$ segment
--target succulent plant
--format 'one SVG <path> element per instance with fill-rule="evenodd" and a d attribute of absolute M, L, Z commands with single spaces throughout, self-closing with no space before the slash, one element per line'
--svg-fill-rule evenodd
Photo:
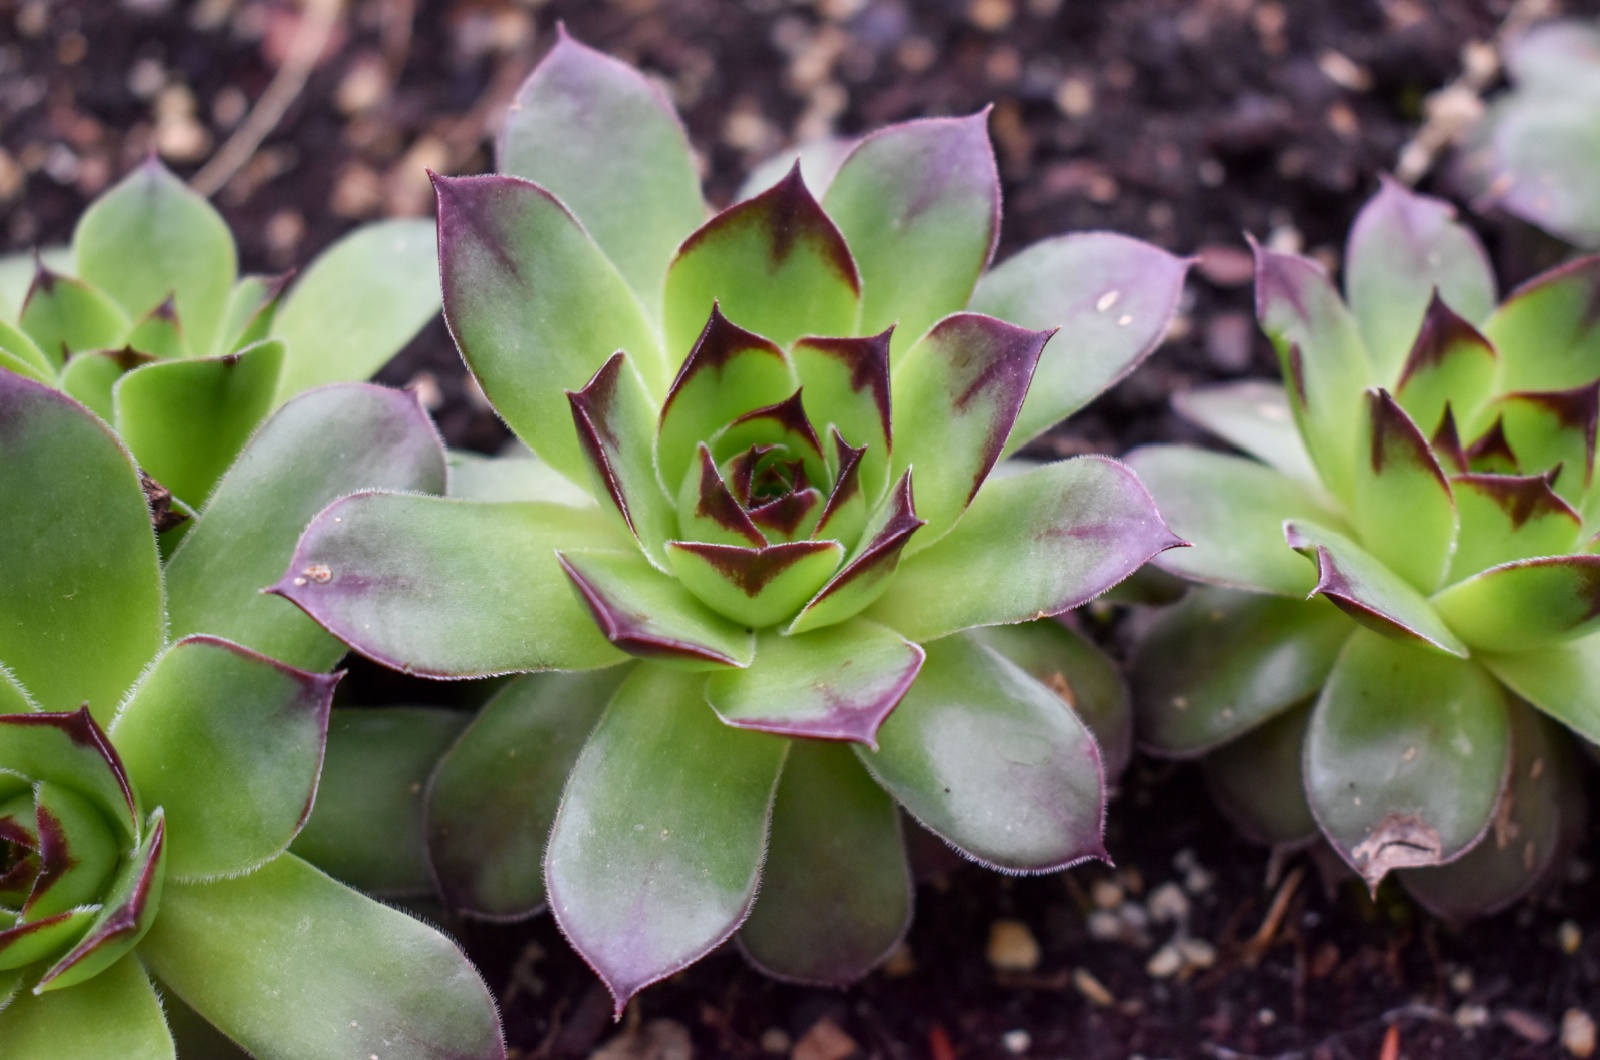
<path fill-rule="evenodd" d="M 1456 917 L 1513 901 L 1556 863 L 1584 811 L 1571 751 L 1600 736 L 1600 556 L 1591 552 L 1600 506 L 1594 471 L 1600 388 L 1600 334 L 1592 311 L 1600 296 L 1600 258 L 1583 259 L 1535 278 L 1500 302 L 1484 250 L 1446 204 L 1388 182 L 1355 220 L 1345 258 L 1345 300 L 1314 261 L 1257 247 L 1256 311 L 1281 360 L 1286 387 L 1251 381 L 1182 394 L 1176 406 L 1190 419 L 1249 455 L 1231 455 L 1182 446 L 1143 448 L 1129 457 L 1174 528 L 1195 546 L 1159 559 L 1166 570 L 1205 584 L 1157 622 L 1134 662 L 1134 692 L 1142 743 L 1160 754 L 1202 756 L 1222 802 L 1254 836 L 1284 844 L 1323 836 L 1373 888 L 1393 869 L 1424 904 Z"/>
<path fill-rule="evenodd" d="M 638 72 L 563 37 L 518 95 L 498 148 L 502 175 L 436 180 L 445 314 L 466 363 L 507 423 L 539 458 L 511 461 L 526 477 L 483 476 L 486 500 L 361 491 L 317 516 L 276 589 L 363 655 L 412 673 L 444 679 L 528 671 L 504 687 L 448 753 L 431 783 L 427 841 L 447 902 L 482 917 L 525 917 L 548 901 L 566 935 L 606 982 L 618 1003 L 734 936 L 761 968 L 799 981 L 841 983 L 867 972 L 900 939 L 911 910 L 898 805 L 970 858 L 1012 872 L 1050 871 L 1102 853 L 1103 759 L 1085 718 L 1125 741 L 1121 688 L 1104 658 L 1052 617 L 1092 598 L 1174 543 L 1136 478 L 1116 461 L 1092 456 L 1032 467 L 998 462 L 1124 374 L 1162 339 L 1188 263 L 1128 238 L 1092 233 L 1043 241 L 987 273 L 999 226 L 999 185 L 982 115 L 893 125 L 860 141 L 818 202 L 798 172 L 707 220 L 688 140 L 669 104 Z"/>
<path fill-rule="evenodd" d="M 143 470 L 173 495 L 179 515 L 198 510 L 263 418 L 286 400 L 317 385 L 365 379 L 402 347 L 438 310 L 433 226 L 426 220 L 387 221 L 363 227 L 335 244 L 291 285 L 291 277 L 238 276 L 236 247 L 223 217 L 152 157 L 93 203 L 78 222 L 70 249 L 0 262 L 0 366 L 67 391 L 115 427 Z"/>
<path fill-rule="evenodd" d="M 161 563 L 140 470 L 105 424 L 62 392 L 14 373 L 0 374 L 0 702 L 0 1037 L 7 1060 L 56 1060 L 63 1057 L 172 1058 L 174 1047 L 151 976 L 257 1058 L 504 1056 L 492 999 L 460 949 L 433 929 L 339 884 L 285 850 L 310 811 L 321 766 L 335 675 L 312 672 L 336 661 L 343 648 L 292 608 L 256 593 L 261 561 L 280 565 L 307 513 L 357 483 L 441 489 L 445 455 L 426 417 L 409 396 L 358 384 L 316 389 L 288 403 L 258 431 L 173 556 Z"/>
<path fill-rule="evenodd" d="M 1595 117 L 1600 104 L 1600 25 L 1592 21 L 1560 20 L 1540 24 L 1513 38 L 1502 49 L 1507 75 L 1514 86 L 1494 99 L 1482 118 L 1467 131 L 1456 169 L 1476 198 L 1548 231 L 1566 242 L 1592 249 L 1600 246 L 1600 194 L 1592 177 L 1600 158 L 1600 122 Z"/>

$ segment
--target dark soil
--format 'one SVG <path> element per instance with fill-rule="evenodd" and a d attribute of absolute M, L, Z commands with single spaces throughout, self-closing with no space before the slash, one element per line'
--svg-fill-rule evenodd
<path fill-rule="evenodd" d="M 752 163 L 799 134 L 858 131 L 888 121 L 997 104 L 992 123 L 1008 194 L 1003 255 L 1049 233 L 1110 227 L 1203 259 L 1173 343 L 1044 445 L 1055 452 L 1120 451 L 1147 440 L 1197 437 L 1167 412 L 1170 394 L 1200 381 L 1273 372 L 1272 357 L 1253 328 L 1242 231 L 1336 261 L 1348 223 L 1419 121 L 1424 96 L 1456 75 L 1462 44 L 1491 35 L 1510 0 L 942 0 L 610 0 L 355 0 L 284 122 L 216 198 L 240 237 L 246 267 L 270 271 L 301 263 L 360 219 L 431 210 L 423 166 L 450 173 L 486 170 L 498 107 L 549 43 L 558 17 L 581 39 L 660 74 L 683 109 L 715 202 L 726 202 Z M 1592 840 L 1569 878 L 1544 899 L 1458 931 L 1426 918 L 1397 893 L 1373 903 L 1349 888 L 1329 896 L 1301 860 L 1268 872 L 1267 854 L 1233 839 L 1188 769 L 1138 762 L 1113 810 L 1109 846 L 1122 867 L 1016 880 L 961 866 L 934 876 L 922 889 L 906 953 L 851 992 L 810 991 L 765 981 L 729 951 L 645 993 L 618 1031 L 601 988 L 545 917 L 519 927 L 454 926 L 501 996 L 517 1056 L 586 1056 L 620 1032 L 607 1057 L 716 1057 L 883 1058 L 1072 1057 L 1526 1058 L 1561 1055 L 1560 1022 L 1572 1006 L 1600 1015 L 1600 897 L 1584 866 L 1600 855 Z M 301 16 L 290 0 L 0 0 L 0 245 L 18 250 L 65 240 L 83 204 L 154 147 L 184 174 L 200 166 L 270 82 Z M 1147 944 L 1090 940 L 1086 914 L 1117 878 L 1130 908 L 1164 883 L 1189 879 L 1187 937 L 1214 944 L 1216 964 L 1168 979 L 1148 975 L 1146 964 L 1176 928 L 1153 924 Z M 382 374 L 385 382 L 423 384 L 451 443 L 493 451 L 506 432 L 471 394 L 442 325 L 433 325 Z M 994 921 L 1021 921 L 1042 948 L 1033 972 L 997 973 L 985 954 Z M 1539 261 L 1523 234 L 1494 222 L 1488 232 L 1509 283 Z M 353 696 L 441 699 L 446 690 L 355 670 Z M 1251 947 L 1277 893 L 1283 913 Z"/>

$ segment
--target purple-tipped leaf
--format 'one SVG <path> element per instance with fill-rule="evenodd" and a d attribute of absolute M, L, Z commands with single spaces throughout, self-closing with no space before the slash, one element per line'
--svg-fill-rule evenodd
<path fill-rule="evenodd" d="M 1431 450 L 1426 436 L 1385 390 L 1368 390 L 1357 426 L 1359 450 L 1349 511 L 1356 538 L 1364 543 L 1372 556 L 1426 594 L 1439 587 L 1449 568 L 1457 534 L 1458 518 L 1449 482 Z"/>
<path fill-rule="evenodd" d="M 677 579 L 706 606 L 740 625 L 756 628 L 770 626 L 792 617 L 833 575 L 846 555 L 843 546 L 837 541 L 798 541 L 779 543 L 761 548 L 673 541 L 667 544 L 668 560 Z"/>
<path fill-rule="evenodd" d="M 462 356 L 500 415 L 540 457 L 576 482 L 587 473 L 563 389 L 580 387 L 620 348 L 628 353 L 654 393 L 664 389 L 666 366 L 648 318 L 619 273 L 561 203 L 539 186 L 510 177 L 437 178 L 440 270 L 446 319 Z"/>
<path fill-rule="evenodd" d="M 1365 205 L 1352 226 L 1346 256 L 1345 287 L 1351 309 L 1359 322 L 1378 383 L 1389 386 L 1397 376 L 1432 300 L 1439 299 L 1465 321 L 1480 323 L 1495 309 L 1496 285 L 1486 252 L 1471 231 L 1457 220 L 1454 206 L 1442 200 L 1418 194 L 1393 179 L 1384 178 L 1378 193 Z"/>
<path fill-rule="evenodd" d="M 663 543 L 676 531 L 671 507 L 658 482 L 654 456 L 655 415 L 649 398 L 625 353 L 615 353 L 580 391 L 567 391 L 571 414 L 597 496 L 607 498 L 654 567 L 666 571 Z"/>
<path fill-rule="evenodd" d="M 1472 472 L 1511 475 L 1521 474 L 1521 466 L 1517 455 L 1511 448 L 1506 436 L 1503 416 L 1495 419 L 1491 426 L 1474 440 L 1464 451 L 1465 464 Z"/>
<path fill-rule="evenodd" d="M 963 634 L 929 643 L 924 668 L 904 700 L 879 731 L 879 750 L 854 747 L 867 769 L 920 823 L 975 861 L 1012 872 L 1049 872 L 1105 854 L 1103 843 L 1104 787 L 1100 757 L 1094 737 L 1058 695 L 1006 658 Z"/>
<path fill-rule="evenodd" d="M 723 725 L 703 703 L 703 677 L 649 664 L 636 668 L 617 693 L 574 766 L 549 841 L 544 873 L 552 910 L 565 936 L 603 980 L 615 999 L 618 1016 L 636 991 L 693 963 L 732 935 L 748 914 L 760 880 L 772 803 L 788 741 Z"/>
<path fill-rule="evenodd" d="M 749 510 L 749 518 L 768 540 L 776 543 L 795 542 L 812 536 L 823 514 L 825 502 L 821 493 L 814 487 L 794 491 Z"/>
<path fill-rule="evenodd" d="M 1320 491 L 1321 483 L 1296 426 L 1286 393 L 1280 384 L 1263 381 L 1250 380 L 1199 388 L 1175 394 L 1172 399 L 1173 408 L 1185 418 L 1305 486 Z"/>
<path fill-rule="evenodd" d="M 556 549 L 602 545 L 638 552 L 603 512 L 541 502 L 473 502 L 367 491 L 330 504 L 306 529 L 282 578 L 270 591 L 291 601 L 356 651 L 392 668 L 433 677 L 456 678 L 548 669 L 586 669 L 611 665 L 625 658 L 608 644 L 570 588 Z M 660 577 L 638 556 L 641 568 Z"/>
<path fill-rule="evenodd" d="M 1080 457 L 990 481 L 954 530 L 936 546 L 905 559 L 886 593 L 872 606 L 867 615 L 921 642 L 975 626 L 1020 622 L 1062 613 L 1087 602 L 1126 578 L 1156 554 L 1184 544 L 1165 524 L 1149 494 L 1126 466 L 1105 457 Z"/>
<path fill-rule="evenodd" d="M 898 808 L 845 747 L 800 739 L 792 744 L 779 783 L 772 815 L 771 836 L 761 889 L 754 907 L 737 935 L 740 947 L 756 967 L 782 980 L 825 986 L 844 986 L 862 977 L 885 958 L 909 928 L 913 895 Z"/>
<path fill-rule="evenodd" d="M 803 391 L 797 390 L 782 401 L 742 413 L 709 441 L 714 455 L 720 462 L 747 452 L 753 447 L 783 446 L 789 459 L 802 461 L 808 482 L 819 484 L 827 483 L 831 477 L 819 438 L 804 409 Z M 751 463 L 743 469 L 734 484 L 735 494 L 748 501 L 749 473 L 756 469 Z"/>
<path fill-rule="evenodd" d="M 130 324 L 126 314 L 108 297 L 81 280 L 57 274 L 40 265 L 21 309 L 17 324 L 58 371 L 74 355 L 86 351 L 121 347 Z"/>
<path fill-rule="evenodd" d="M 687 474 L 679 497 L 678 524 L 680 535 L 691 541 L 760 547 L 768 543 L 766 536 L 751 520 L 750 515 L 730 491 L 706 445 L 702 443 L 697 446 L 699 473 L 698 478 Z"/>
<path fill-rule="evenodd" d="M 37 832 L 38 873 L 31 892 L 19 911 L 19 923 L 37 921 L 97 902 L 127 848 L 122 836 L 111 827 L 93 800 L 57 783 L 37 782 L 33 794 Z"/>
<path fill-rule="evenodd" d="M 847 334 L 854 330 L 861 294 L 859 275 L 844 239 L 805 186 L 797 165 L 783 181 L 757 196 L 723 210 L 684 241 L 667 271 L 664 313 L 666 343 L 668 350 L 688 349 L 716 303 L 734 321 L 785 347 L 803 334 Z"/>
<path fill-rule="evenodd" d="M 1431 600 L 1437 612 L 1468 645 L 1492 651 L 1516 651 L 1533 649 L 1593 632 L 1600 621 L 1600 555 L 1584 554 L 1524 559 L 1488 569 L 1442 591 Z"/>
<path fill-rule="evenodd" d="M 867 449 L 850 447 L 835 427 L 833 434 L 835 481 L 816 528 L 817 535 L 844 541 L 857 540 L 866 523 L 869 507 L 868 492 L 863 482 L 863 463 Z"/>
<path fill-rule="evenodd" d="M 1441 427 L 1446 409 L 1472 424 L 1490 395 L 1498 369 L 1497 353 L 1482 333 L 1435 294 L 1428 304 L 1408 356 L 1395 384 L 1395 395 L 1400 404 L 1423 431 L 1432 432 Z"/>
<path fill-rule="evenodd" d="M 912 497 L 911 474 L 908 470 L 887 494 L 863 532 L 859 542 L 845 564 L 810 600 L 785 630 L 789 635 L 816 629 L 847 619 L 861 612 L 884 593 L 897 569 L 906 543 L 925 522 L 917 516 Z"/>
<path fill-rule="evenodd" d="M 189 357 L 192 353 L 173 299 L 170 295 L 166 299 L 135 322 L 123 340 L 126 346 L 160 359 L 171 359 Z"/>
<path fill-rule="evenodd" d="M 849 446 L 865 448 L 861 473 L 866 496 L 874 503 L 888 485 L 892 442 L 889 364 L 891 329 L 872 336 L 835 338 L 807 337 L 796 342 L 790 355 L 803 390 L 808 417 L 815 425 L 835 428 Z"/>
<path fill-rule="evenodd" d="M 1517 392 L 1506 395 L 1500 403 L 1501 417 L 1506 442 L 1522 470 L 1529 473 L 1544 473 L 1559 469 L 1552 484 L 1556 491 L 1575 503 L 1581 501 L 1593 482 L 1597 428 L 1600 424 L 1600 379 L 1568 390 L 1548 392 Z"/>
<path fill-rule="evenodd" d="M 136 793 L 117 751 L 86 707 L 72 713 L 35 713 L 0 715 L 0 769 L 39 782 L 58 784 L 90 797 L 108 820 L 116 824 L 124 838 L 138 838 L 141 822 L 141 812 Z"/>
<path fill-rule="evenodd" d="M 1449 580 L 1458 581 L 1497 565 L 1517 560 L 1570 553 L 1578 547 L 1582 526 L 1580 515 L 1554 492 L 1543 476 L 1467 474 L 1452 477 L 1452 490 L 1462 519 Z"/>
<path fill-rule="evenodd" d="M 862 306 L 857 331 L 874 332 L 897 326 L 897 361 L 935 320 L 964 308 L 999 239 L 1001 193 L 999 177 L 987 131 L 989 108 L 965 117 L 924 119 L 889 126 L 862 139 L 838 169 L 824 197 L 824 206 L 856 256 L 862 283 Z"/>
<path fill-rule="evenodd" d="M 1581 258 L 1538 275 L 1513 291 L 1483 325 L 1484 334 L 1499 352 L 1503 363 L 1500 391 L 1555 391 L 1586 385 L 1600 375 L 1600 273 L 1600 255 Z"/>
<path fill-rule="evenodd" d="M 802 738 L 854 741 L 876 749 L 876 730 L 900 702 L 921 668 L 924 651 L 889 628 L 861 619 L 856 619 L 809 633 L 786 635 L 768 629 L 759 635 L 755 661 L 748 669 L 715 674 L 707 682 L 706 697 L 723 721 L 736 727 Z"/>
<path fill-rule="evenodd" d="M 676 579 L 655 571 L 637 554 L 566 548 L 557 555 L 558 562 L 602 635 L 619 649 L 633 655 L 667 661 L 692 669 L 714 669 L 726 666 L 749 666 L 754 650 L 754 634 L 713 611 Z M 668 548 L 669 563 L 677 564 L 675 548 Z"/>
<path fill-rule="evenodd" d="M 1287 520 L 1282 527 L 1288 545 L 1315 563 L 1318 579 L 1309 596 L 1323 595 L 1362 625 L 1389 637 L 1429 645 L 1446 653 L 1465 658 L 1469 650 L 1434 607 L 1414 586 L 1343 534 L 1308 521 Z"/>
<path fill-rule="evenodd" d="M 1091 232 L 1056 237 L 1038 242 L 1007 259 L 980 280 L 968 308 L 1030 329 L 1060 329 L 1046 348 L 1007 446 L 1011 452 L 1079 409 L 1130 372 L 1161 344 L 1177 311 L 1190 262 L 1144 242 L 1113 233 Z"/>

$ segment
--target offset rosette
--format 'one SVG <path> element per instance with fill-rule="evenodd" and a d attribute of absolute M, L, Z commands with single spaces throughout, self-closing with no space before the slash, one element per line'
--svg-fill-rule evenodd
<path fill-rule="evenodd" d="M 465 360 L 505 420 L 536 455 L 478 467 L 445 499 L 366 491 L 337 501 L 310 523 L 276 591 L 364 655 L 414 673 L 449 678 L 516 672 L 442 760 L 428 790 L 426 833 L 435 877 L 453 907 L 497 919 L 531 915 L 548 901 L 566 934 L 622 1003 L 734 935 L 758 966 L 786 978 L 838 985 L 863 975 L 897 944 L 911 915 L 904 814 L 978 861 L 1012 872 L 1043 872 L 1101 855 L 1106 774 L 1121 768 L 1130 734 L 1124 691 L 1104 658 L 1055 617 L 1107 590 L 1156 553 L 1178 544 L 1127 467 L 1101 456 L 1000 469 L 1004 457 L 1089 400 L 1152 350 L 1171 320 L 1187 263 L 1135 241 L 1097 233 L 1047 240 L 991 271 L 1000 193 L 983 114 L 894 125 L 860 141 L 817 199 L 798 167 L 707 221 L 683 130 L 658 92 L 634 71 L 563 38 L 524 87 L 500 148 L 506 175 L 436 180 L 445 314 Z"/>
<path fill-rule="evenodd" d="M 1374 888 L 1393 871 L 1424 904 L 1453 918 L 1490 911 L 1515 900 L 1559 867 L 1585 811 L 1570 732 L 1591 743 L 1600 738 L 1600 705 L 1593 676 L 1600 664 L 1600 558 L 1592 550 L 1600 515 L 1594 456 L 1600 412 L 1599 258 L 1580 259 L 1538 276 L 1499 302 L 1487 255 L 1448 205 L 1387 181 L 1351 229 L 1343 295 L 1311 260 L 1257 248 L 1257 311 L 1283 362 L 1284 385 L 1235 384 L 1182 395 L 1179 410 L 1249 455 L 1231 455 L 1180 446 L 1145 448 L 1130 457 L 1176 530 L 1196 546 L 1158 560 L 1167 569 L 1206 585 L 1158 621 L 1135 660 L 1134 684 L 1144 740 L 1157 752 L 1203 758 L 1223 803 L 1251 835 L 1281 845 L 1326 840 Z"/>

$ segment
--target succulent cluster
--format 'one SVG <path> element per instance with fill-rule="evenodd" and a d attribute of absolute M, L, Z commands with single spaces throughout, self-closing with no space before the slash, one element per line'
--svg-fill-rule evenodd
<path fill-rule="evenodd" d="M 1513 87 L 1493 100 L 1483 118 L 1467 132 L 1457 168 L 1476 198 L 1542 228 L 1565 241 L 1586 248 L 1600 247 L 1600 191 L 1592 177 L 1600 159 L 1600 122 L 1595 119 L 1600 103 L 1600 25 L 1590 21 L 1565 20 L 1542 23 L 1511 39 L 1503 49 L 1505 68 Z"/>
<path fill-rule="evenodd" d="M 1134 240 L 1099 233 L 1046 240 L 986 273 L 997 237 L 1000 191 L 983 115 L 893 125 L 857 143 L 818 201 L 796 167 L 773 186 L 707 219 L 688 142 L 669 103 L 637 72 L 563 37 L 519 94 L 499 146 L 500 176 L 436 180 L 445 315 L 466 363 L 506 421 L 539 459 L 513 458 L 448 499 L 369 490 L 338 500 L 314 519 L 275 589 L 360 653 L 412 673 L 448 679 L 517 672 L 447 753 L 430 785 L 428 849 L 448 904 L 488 918 L 530 915 L 548 901 L 563 930 L 623 1004 L 636 990 L 692 962 L 734 934 L 759 967 L 795 980 L 842 984 L 870 970 L 902 936 L 912 905 L 900 809 L 973 859 L 1011 871 L 1042 872 L 1100 855 L 1105 783 L 1098 728 L 1114 756 L 1125 756 L 1129 725 L 1119 684 L 1103 657 L 1053 617 L 1100 594 L 1177 541 L 1125 466 L 1094 456 L 1035 466 L 1001 460 L 1118 378 L 1160 342 L 1175 309 L 1187 263 Z"/>
<path fill-rule="evenodd" d="M 263 566 L 281 566 L 305 520 L 333 497 L 364 484 L 437 491 L 445 478 L 443 449 L 425 415 L 409 396 L 354 383 L 314 390 L 286 403 L 254 435 L 166 562 L 162 562 L 140 469 L 105 423 L 60 390 L 0 370 L 0 729 L 0 1037 L 6 1057 L 27 1060 L 85 1057 L 172 1058 L 175 1047 L 154 981 L 255 1056 L 288 1060 L 378 1055 L 388 1058 L 504 1057 L 491 997 L 459 948 L 430 927 L 364 897 L 285 851 L 305 820 L 316 792 L 335 676 L 322 673 L 344 649 L 293 609 L 257 593 Z"/>
<path fill-rule="evenodd" d="M 1347 248 L 1343 299 L 1320 267 L 1308 259 L 1257 248 L 1258 319 L 1280 355 L 1285 387 L 1253 382 L 1189 392 L 1177 402 L 1184 415 L 1249 455 L 1237 456 L 1178 446 L 1141 449 L 1129 457 L 1174 529 L 1195 546 L 1158 559 L 1167 570 L 1204 584 L 1156 622 L 1134 663 L 1134 693 L 1143 743 L 1162 755 L 1202 756 L 1219 797 L 1252 835 L 1281 844 L 1324 837 L 1373 888 L 1392 870 L 1426 906 L 1460 917 L 1502 906 L 1556 865 L 1585 812 L 1572 750 L 1600 736 L 1600 557 L 1589 550 L 1600 516 L 1594 454 L 1600 403 L 1600 258 L 1582 259 L 1535 278 L 1498 304 L 1486 254 L 1446 205 L 1388 182 L 1357 219 Z"/>

